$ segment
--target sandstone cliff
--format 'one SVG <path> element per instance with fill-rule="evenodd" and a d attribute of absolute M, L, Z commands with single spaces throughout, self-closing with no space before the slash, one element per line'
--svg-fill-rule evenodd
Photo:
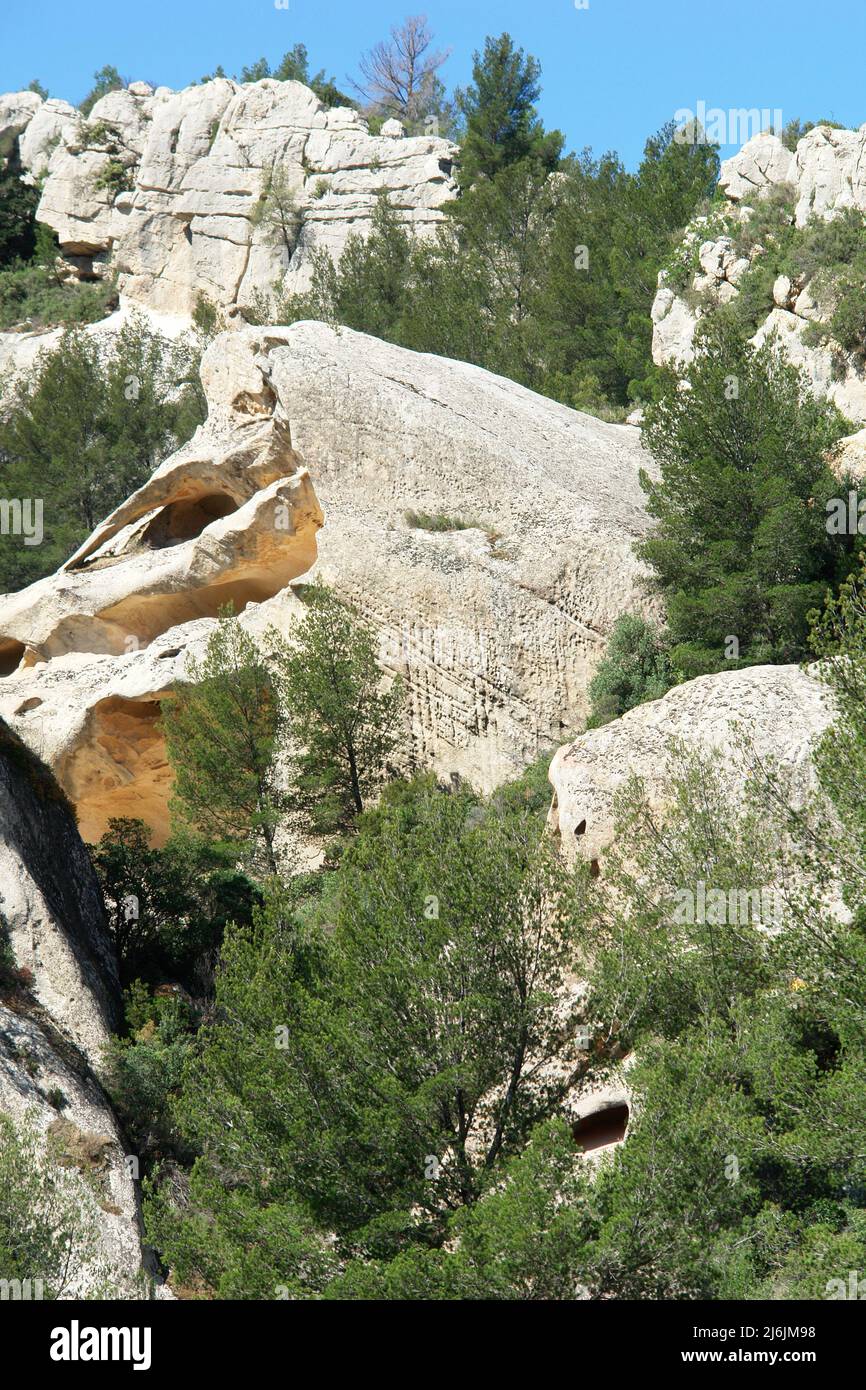
<path fill-rule="evenodd" d="M 37 218 L 55 230 L 69 268 L 84 279 L 117 271 L 120 292 L 139 305 L 166 314 L 190 314 L 200 293 L 229 313 L 249 304 L 257 292 L 268 293 L 277 277 L 290 290 L 307 285 L 312 250 L 322 247 L 338 260 L 349 234 L 367 228 L 378 194 L 384 191 L 405 222 L 422 233 L 436 226 L 440 205 L 455 194 L 452 168 L 457 151 L 451 143 L 432 135 L 404 136 L 398 122 L 387 123 L 391 134 L 371 135 L 364 119 L 354 109 L 327 107 L 302 83 L 267 80 L 246 84 L 217 79 L 176 92 L 137 81 L 98 100 L 87 118 L 65 102 L 25 92 L 0 97 L 0 145 L 17 138 L 23 168 L 44 180 Z M 280 210 L 293 215 L 271 219 L 266 210 L 278 187 Z"/>
<path fill-rule="evenodd" d="M 0 1110 L 19 1124 L 32 1118 L 45 1142 L 50 1137 L 78 1186 L 78 1201 L 97 1228 L 98 1239 L 85 1264 L 73 1271 L 69 1293 L 87 1293 L 107 1279 L 118 1296 L 140 1296 L 142 1258 L 136 1193 L 119 1127 L 96 1076 L 110 1032 L 117 1025 L 120 1003 L 116 966 L 108 935 L 99 887 L 71 810 L 51 774 L 0 721 L 0 921 L 14 957 L 18 980 L 0 981 Z"/>
<path fill-rule="evenodd" d="M 288 328 L 244 329 L 218 337 L 201 364 L 209 417 L 196 436 L 108 519 L 58 573 L 0 601 L 0 711 L 53 768 L 78 809 L 85 838 L 99 835 L 109 815 L 140 815 L 165 832 L 168 773 L 158 727 L 159 703 L 204 641 L 218 609 L 230 598 L 252 630 L 289 629 L 303 610 L 303 585 L 319 575 L 356 606 L 378 633 L 383 670 L 402 673 L 407 687 L 414 751 L 421 763 L 461 774 L 487 790 L 578 728 L 586 712 L 586 686 L 618 614 L 652 607 L 632 545 L 649 527 L 637 474 L 650 463 L 633 428 L 601 423 L 473 366 L 406 351 L 356 333 L 302 322 Z M 445 530 L 428 530 L 425 515 L 446 515 Z"/>

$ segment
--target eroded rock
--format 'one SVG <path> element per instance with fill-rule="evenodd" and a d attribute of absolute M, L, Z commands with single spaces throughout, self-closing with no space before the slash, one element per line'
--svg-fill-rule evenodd
<path fill-rule="evenodd" d="M 632 543 L 650 528 L 637 474 L 650 464 L 634 428 L 602 423 L 473 366 L 399 349 L 355 332 L 302 322 L 287 328 L 242 329 L 217 338 L 202 362 L 209 417 L 196 436 L 105 522 L 59 573 L 0 603 L 0 710 L 44 756 L 74 799 L 87 838 L 100 834 L 109 815 L 138 814 L 164 833 L 170 780 L 158 728 L 159 703 L 183 675 L 189 651 L 201 652 L 219 606 L 230 596 L 249 629 L 289 631 L 303 613 L 304 586 L 319 577 L 357 607 L 378 635 L 381 665 L 405 680 L 414 757 L 488 790 L 579 727 L 587 709 L 586 688 L 615 618 L 624 611 L 655 611 Z"/>
<path fill-rule="evenodd" d="M 728 203 L 711 217 L 701 216 L 684 232 L 683 254 L 700 238 L 699 267 L 685 288 L 662 271 L 653 307 L 653 358 L 658 365 L 692 361 L 695 329 L 702 316 L 736 298 L 745 274 L 766 249 L 753 244 L 747 256 L 736 256 L 730 231 L 749 219 L 763 198 L 783 194 L 793 202 L 792 224 L 801 229 L 813 215 L 827 220 L 850 208 L 866 214 L 866 125 L 855 131 L 818 126 L 802 137 L 792 153 L 775 134 L 765 132 L 754 137 L 721 166 L 719 185 Z M 791 360 L 805 371 L 816 392 L 835 403 L 842 412 L 857 423 L 866 422 L 866 381 L 861 360 L 830 341 L 818 339 L 809 329 L 832 315 L 832 291 L 818 290 L 815 278 L 811 283 L 779 275 L 773 286 L 773 304 L 752 338 L 756 346 L 774 338 Z"/>
<path fill-rule="evenodd" d="M 451 174 L 457 147 L 433 135 L 399 138 L 391 127 L 381 136 L 371 135 L 363 118 L 351 108 L 327 108 L 303 83 L 268 80 L 244 84 L 219 78 L 176 92 L 137 81 L 98 100 L 86 119 L 65 102 L 46 101 L 30 91 L 0 98 L 0 139 L 18 139 L 22 164 L 33 176 L 46 175 L 37 216 L 57 233 L 63 255 L 80 275 L 117 271 L 120 291 L 134 301 L 158 312 L 191 314 L 200 293 L 224 311 L 249 306 L 258 295 L 269 295 L 277 278 L 290 291 L 307 286 L 313 249 L 325 249 L 338 260 L 350 233 L 367 230 L 379 194 L 386 193 L 404 223 L 423 235 L 441 219 L 440 206 L 457 191 Z M 300 219 L 299 236 L 284 236 L 267 212 L 276 196 L 282 209 L 291 204 Z"/>
<path fill-rule="evenodd" d="M 121 1132 L 96 1076 L 110 1031 L 118 1025 L 120 1002 L 117 971 L 97 881 L 69 807 L 50 773 L 0 720 L 0 915 L 13 953 L 18 981 L 0 978 L 0 1110 L 19 1125 L 33 1122 L 45 1145 L 51 1145 L 76 1175 L 78 1199 L 96 1226 L 98 1238 L 91 1262 L 73 1270 L 68 1294 L 93 1292 L 97 1275 L 107 1277 L 115 1297 L 140 1297 L 144 1290 L 137 1198 Z"/>
<path fill-rule="evenodd" d="M 826 686 L 799 666 L 761 666 L 699 677 L 669 691 L 664 697 L 635 708 L 613 722 L 586 733 L 556 753 L 549 772 L 555 794 L 549 822 L 568 861 L 579 856 L 596 863 L 614 838 L 614 798 L 633 775 L 642 778 L 651 806 L 661 809 L 669 792 L 676 744 L 711 758 L 720 794 L 730 794 L 733 805 L 741 798 L 749 772 L 749 760 L 741 755 L 741 738 L 745 734 L 762 761 L 773 760 L 787 778 L 793 805 L 802 804 L 817 785 L 811 756 L 814 744 L 832 720 Z"/>

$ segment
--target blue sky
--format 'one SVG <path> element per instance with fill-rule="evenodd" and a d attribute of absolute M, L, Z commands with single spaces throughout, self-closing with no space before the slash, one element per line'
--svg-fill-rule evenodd
<path fill-rule="evenodd" d="M 426 12 L 441 45 L 453 51 L 443 74 L 449 87 L 467 81 L 473 48 L 482 47 L 484 36 L 508 30 L 519 44 L 542 61 L 544 90 L 541 107 L 546 124 L 564 130 L 569 148 L 617 149 L 631 167 L 638 161 L 645 138 L 679 109 L 756 107 L 782 111 L 784 118 L 833 118 L 853 127 L 866 121 L 863 68 L 866 51 L 866 7 L 861 0 L 741 0 L 589 0 L 589 9 L 577 9 L 571 0 L 289 0 L 289 10 L 275 9 L 274 0 L 94 0 L 72 13 L 66 0 L 3 0 L 0 21 L 0 91 L 16 90 L 38 76 L 54 94 L 76 102 L 87 92 L 94 69 L 111 62 L 125 75 L 181 87 L 221 63 L 230 74 L 263 54 L 273 61 L 299 40 L 307 44 L 313 68 L 325 67 L 341 83 L 357 70 L 357 57 L 409 13 Z"/>

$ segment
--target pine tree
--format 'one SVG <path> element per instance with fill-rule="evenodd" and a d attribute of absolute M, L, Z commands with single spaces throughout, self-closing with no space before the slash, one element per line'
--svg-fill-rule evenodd
<path fill-rule="evenodd" d="M 688 677 L 734 664 L 798 660 L 805 654 L 809 612 L 849 567 L 855 538 L 828 535 L 826 501 L 839 494 L 840 483 L 827 464 L 827 450 L 849 427 L 837 409 L 813 397 L 803 375 L 771 344 L 756 350 L 743 339 L 735 324 L 719 311 L 697 337 L 694 360 L 680 373 L 668 372 L 660 399 L 648 408 L 643 436 L 661 469 L 660 481 L 642 477 L 650 513 L 659 524 L 640 552 L 656 569 L 666 602 L 672 666 Z"/>
<path fill-rule="evenodd" d="M 168 755 L 175 774 L 174 804 L 182 819 L 201 833 L 236 848 L 239 853 L 259 852 L 269 874 L 278 874 L 275 834 L 282 802 L 275 767 L 280 721 L 275 691 L 264 656 L 230 611 L 224 610 L 208 642 L 204 659 L 189 661 L 186 680 L 163 705 L 163 724 Z"/>
<path fill-rule="evenodd" d="M 487 37 L 483 53 L 474 53 L 472 83 L 456 95 L 457 106 L 465 122 L 465 134 L 461 145 L 460 182 L 465 188 L 481 177 L 493 178 L 504 167 L 529 157 L 551 170 L 557 167 L 564 139 L 559 131 L 545 132 L 535 106 L 540 94 L 540 63 L 516 48 L 510 35 L 504 32 L 499 38 Z"/>
<path fill-rule="evenodd" d="M 292 765 L 292 793 L 297 806 L 310 816 L 314 830 L 331 832 L 351 824 L 383 781 L 389 757 L 398 744 L 401 687 L 398 681 L 384 692 L 373 636 L 355 613 L 324 585 L 314 585 L 307 592 L 308 613 L 288 643 L 273 634 L 278 663 L 277 682 Z"/>

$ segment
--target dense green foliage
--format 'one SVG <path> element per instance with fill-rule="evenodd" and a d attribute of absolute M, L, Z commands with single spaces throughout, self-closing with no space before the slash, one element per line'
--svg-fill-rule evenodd
<path fill-rule="evenodd" d="M 507 166 L 529 159 L 550 172 L 558 166 L 564 140 L 559 132 L 545 132 L 536 107 L 539 96 L 541 67 L 536 59 L 515 48 L 510 35 L 504 33 L 497 38 L 486 38 L 483 54 L 475 52 L 471 85 L 457 93 L 457 105 L 464 124 L 461 146 L 460 171 L 461 183 L 468 187 L 480 178 L 493 179 Z"/>
<path fill-rule="evenodd" d="M 186 678 L 162 708 L 168 756 L 175 773 L 173 806 L 181 823 L 212 841 L 221 854 L 232 852 L 271 876 L 281 869 L 275 834 L 281 819 L 292 817 L 301 835 L 334 833 L 348 828 L 388 776 L 388 760 L 398 744 L 401 691 L 398 680 L 384 691 L 373 638 L 363 622 L 323 584 L 306 589 L 307 613 L 288 642 L 273 629 L 268 632 L 268 656 L 228 610 L 222 613 L 201 661 L 190 659 Z"/>
<path fill-rule="evenodd" d="M 72 1173 L 57 1164 L 42 1162 L 42 1138 L 32 1116 L 22 1125 L 15 1125 L 6 1114 L 0 1114 L 0 1280 L 42 1281 L 40 1290 L 29 1293 L 32 1298 L 56 1299 L 70 1296 L 72 1285 L 71 1253 L 95 1280 L 108 1273 L 99 1267 L 96 1255 L 97 1227 L 95 1217 L 95 1202 L 86 1207 Z"/>
<path fill-rule="evenodd" d="M 402 693 L 399 679 L 383 690 L 375 640 L 367 626 L 323 584 L 306 588 L 307 615 L 287 644 L 272 636 L 278 652 L 277 684 L 289 751 L 290 774 L 295 808 L 315 832 L 328 833 L 351 825 L 380 787 L 399 740 L 399 719 Z"/>
<path fill-rule="evenodd" d="M 482 809 L 470 794 L 444 795 L 428 780 L 396 788 L 365 816 L 313 912 L 296 916 L 281 897 L 272 898 L 251 929 L 230 934 L 217 987 L 218 1022 L 202 1036 L 202 1048 L 188 1072 L 178 1112 L 183 1130 L 202 1151 L 195 1178 L 234 1174 L 213 1214 L 221 1228 L 241 1195 L 260 1208 L 269 1228 L 283 1207 L 287 1231 L 314 1217 L 321 1230 L 336 1229 L 345 1252 L 382 1252 L 441 1243 L 451 1214 L 478 1201 L 507 1155 L 519 1150 L 536 1121 L 551 1112 L 566 1080 L 557 1068 L 543 1082 L 537 1074 L 541 1061 L 567 1057 L 574 1041 L 556 1010 L 576 923 L 570 878 L 558 867 L 536 811 L 518 800 Z M 201 1239 L 202 1214 L 173 1215 L 157 1202 L 151 1217 L 185 1280 L 206 1274 L 213 1243 Z M 271 1272 L 272 1288 L 296 1264 L 289 1245 Z M 220 1288 L 237 1275 L 230 1265 L 220 1271 Z M 230 1251 L 234 1264 L 246 1257 L 246 1242 Z M 546 918 L 555 903 L 557 925 L 551 932 Z"/>
<path fill-rule="evenodd" d="M 96 322 L 116 306 L 117 294 L 111 278 L 98 281 L 77 282 L 60 279 L 48 262 L 37 259 L 29 263 L 14 263 L 0 273 L 0 332 L 16 328 L 63 327 Z M 53 247 L 47 254 L 54 260 Z"/>
<path fill-rule="evenodd" d="M 40 544 L 28 545 L 24 536 L 4 537 L 0 558 L 0 590 L 15 590 L 59 567 L 102 519 L 143 482 L 162 459 L 189 437 L 204 415 L 201 391 L 193 377 L 197 357 L 191 343 L 170 344 L 138 318 L 131 318 L 111 340 L 98 341 L 80 329 L 67 330 L 56 350 L 43 352 L 32 371 L 15 381 L 0 424 L 0 489 L 5 497 L 43 499 L 43 538 Z"/>
<path fill-rule="evenodd" d="M 606 650 L 589 685 L 592 712 L 587 727 L 594 727 L 606 723 L 645 701 L 660 698 L 674 684 L 664 635 L 638 615 L 623 615 L 614 624 Z"/>
<path fill-rule="evenodd" d="M 697 338 L 694 361 L 682 371 L 667 371 L 659 399 L 647 409 L 643 436 L 661 469 L 660 481 L 643 480 L 656 530 L 640 549 L 656 571 L 665 598 L 673 667 L 689 676 L 735 664 L 797 660 L 805 654 L 809 612 L 848 571 L 857 537 L 828 534 L 826 502 L 847 492 L 827 463 L 827 450 L 850 427 L 836 409 L 812 397 L 805 378 L 772 344 L 756 351 L 727 319 L 712 317 Z"/>
<path fill-rule="evenodd" d="M 351 237 L 337 269 L 326 255 L 313 253 L 313 284 L 309 294 L 261 296 L 250 316 L 260 322 L 318 318 L 347 325 L 410 348 L 469 361 L 508 376 L 568 404 L 606 413 L 652 391 L 650 308 L 660 265 L 669 256 L 672 242 L 698 202 L 712 191 L 718 167 L 714 148 L 677 143 L 672 124 L 649 142 L 637 174 L 628 174 L 614 156 L 569 158 L 554 179 L 538 153 L 505 162 L 493 178 L 478 178 L 450 207 L 451 215 L 434 240 L 417 241 L 382 194 L 369 238 Z"/>
<path fill-rule="evenodd" d="M 25 261 L 31 258 L 35 249 L 35 210 L 39 200 L 38 188 L 22 181 L 17 146 L 6 156 L 0 149 L 0 269 L 4 269 L 12 262 L 18 260 Z"/>
<path fill-rule="evenodd" d="M 163 707 L 163 725 L 168 756 L 175 773 L 174 806 L 182 823 L 254 862 L 261 856 L 268 874 L 278 872 L 275 838 L 282 796 L 276 776 L 275 757 L 280 728 L 280 712 L 269 668 L 257 645 L 227 610 L 209 638 L 204 658 L 188 660 L 186 677 Z"/>
<path fill-rule="evenodd" d="M 151 846 L 147 827 L 141 820 L 113 819 L 93 851 L 93 862 L 100 880 L 124 986 L 137 978 L 157 984 L 165 975 L 184 984 L 191 992 L 210 992 L 212 975 L 226 922 L 249 922 L 257 891 L 249 879 L 235 869 L 231 857 L 204 839 L 177 831 L 163 848 Z"/>

